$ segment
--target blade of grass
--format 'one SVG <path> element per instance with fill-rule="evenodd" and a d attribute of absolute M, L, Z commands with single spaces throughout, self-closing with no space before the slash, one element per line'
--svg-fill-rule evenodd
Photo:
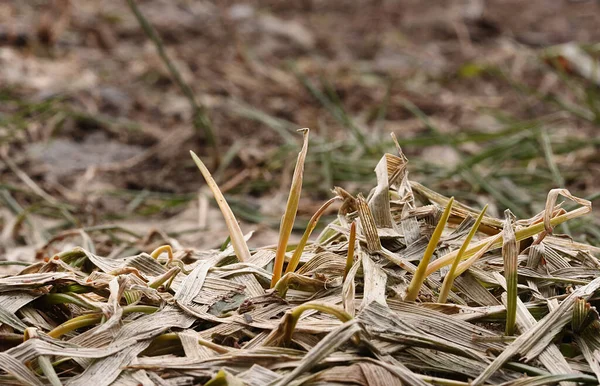
<path fill-rule="evenodd" d="M 300 241 L 297 246 L 287 267 L 285 273 L 294 272 L 299 264 L 302 253 L 306 245 L 311 234 L 325 210 L 334 202 L 342 198 L 337 196 L 332 198 L 322 205 L 312 217 Z"/>
<path fill-rule="evenodd" d="M 380 240 L 375 220 L 367 202 L 360 192 L 357 196 L 356 203 L 363 235 L 365 239 L 368 252 L 375 253 L 382 250 L 381 240 Z"/>
<path fill-rule="evenodd" d="M 37 357 L 38 361 L 38 364 L 43 373 L 46 377 L 52 386 L 63 386 L 48 356 L 41 355 Z M 24 333 L 24 341 L 31 339 L 40 339 L 36 328 L 28 327 Z"/>
<path fill-rule="evenodd" d="M 443 282 L 438 299 L 438 303 L 445 303 L 455 278 L 456 270 L 461 259 L 464 253 L 478 229 L 489 205 L 486 205 L 480 213 L 465 240 L 461 246 L 459 251 L 454 261 L 450 270 L 446 275 Z"/>
<path fill-rule="evenodd" d="M 517 301 L 518 291 L 517 287 L 518 281 L 518 244 L 512 222 L 514 217 L 510 211 L 506 209 L 505 214 L 506 218 L 503 231 L 503 238 L 502 253 L 504 264 L 504 273 L 507 285 L 507 310 L 505 334 L 510 336 L 514 334 L 515 328 L 517 309 Z"/>
<path fill-rule="evenodd" d="M 440 239 L 450 214 L 452 205 L 454 201 L 454 197 L 451 197 L 433 233 L 425 251 L 422 259 L 420 262 L 407 290 L 405 301 L 415 301 L 418 295 L 422 285 L 427 275 L 426 274 L 427 267 Z"/>
<path fill-rule="evenodd" d="M 303 146 L 298 156 L 293 176 L 285 212 L 282 218 L 279 234 L 279 238 L 276 253 L 271 284 L 272 289 L 281 277 L 285 258 L 286 249 L 293 226 L 295 220 L 301 194 L 304 168 L 304 164 L 308 150 L 309 128 L 299 130 L 303 135 Z"/>
<path fill-rule="evenodd" d="M 283 330 L 283 341 L 286 346 L 290 344 L 295 327 L 304 312 L 310 310 L 314 310 L 332 315 L 338 318 L 342 322 L 346 322 L 352 319 L 352 316 L 342 309 L 333 305 L 321 302 L 308 302 L 294 308 L 293 310 L 289 311 L 289 318 L 284 318 L 283 323 L 285 323 Z"/>
<path fill-rule="evenodd" d="M 343 282 L 345 282 L 347 276 L 354 262 L 354 257 L 356 237 L 356 221 L 352 221 L 350 229 L 350 233 L 348 243 L 348 249 L 345 268 L 343 278 Z"/>
<path fill-rule="evenodd" d="M 551 218 L 551 212 L 547 214 L 547 219 L 543 222 L 538 222 L 516 231 L 515 234 L 517 241 L 521 241 L 538 234 L 543 231 L 546 227 L 545 223 L 552 227 L 559 225 L 566 221 L 582 216 L 591 212 L 591 202 L 574 197 L 569 194 L 569 198 L 575 198 L 577 203 L 584 206 Z M 493 239 L 493 242 L 489 249 L 496 249 L 502 246 L 502 239 L 501 235 L 495 235 L 482 240 L 466 250 L 463 257 L 468 258 L 474 255 L 475 253 L 483 248 Z M 427 276 L 444 266 L 451 264 L 458 251 L 453 251 L 439 258 L 430 264 L 426 272 Z M 548 201 L 552 202 L 551 193 L 548 197 Z M 558 191 L 566 191 L 564 190 L 558 189 Z M 555 202 L 556 197 L 552 198 Z"/>
<path fill-rule="evenodd" d="M 231 238 L 231 242 L 237 257 L 242 262 L 250 260 L 250 253 L 243 234 L 235 217 L 228 204 L 216 183 L 212 177 L 209 171 L 197 155 L 193 151 L 189 151 L 194 161 L 200 170 L 215 198 L 225 220 Z"/>

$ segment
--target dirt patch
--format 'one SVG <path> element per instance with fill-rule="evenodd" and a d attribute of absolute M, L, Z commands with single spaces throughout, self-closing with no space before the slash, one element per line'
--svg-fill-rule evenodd
<path fill-rule="evenodd" d="M 463 161 L 503 139 L 481 142 L 467 133 L 502 133 L 526 121 L 547 129 L 565 185 L 585 196 L 595 194 L 600 170 L 595 156 L 598 144 L 592 143 L 569 150 L 573 141 L 596 137 L 597 123 L 546 100 L 556 97 L 578 107 L 586 103 L 540 56 L 543 47 L 566 42 L 592 43 L 600 39 L 598 3 L 593 1 L 486 1 L 401 1 L 201 2 L 155 0 L 138 2 L 141 9 L 163 39 L 168 54 L 201 103 L 207 106 L 225 164 L 215 177 L 236 197 L 267 197 L 266 204 L 243 198 L 237 208 L 250 221 L 260 207 L 283 207 L 288 179 L 279 177 L 290 170 L 299 144 L 293 129 L 310 126 L 314 140 L 302 211 L 308 215 L 336 184 L 358 192 L 372 185 L 377 158 L 352 140 L 361 137 L 374 148 L 394 150 L 387 133 L 394 132 L 413 161 L 412 172 L 425 177 L 425 183 L 446 192 L 474 191 L 466 200 L 472 203 L 500 200 L 499 212 L 511 202 L 529 214 L 537 210 L 548 186 L 556 186 L 535 133 L 520 142 L 522 149 L 503 148 L 507 155 L 514 152 L 516 162 L 495 161 L 477 166 L 482 180 L 465 178 L 458 169 Z M 192 110 L 125 2 L 55 1 L 36 4 L 11 0 L 0 5 L 1 147 L 45 191 L 72 205 L 82 225 L 117 218 L 127 208 L 136 208 L 127 215 L 161 219 L 184 210 L 202 182 L 186 151 L 193 150 L 210 159 L 205 133 L 192 129 Z M 546 179 L 536 184 L 530 203 L 511 197 L 527 175 Z M 25 208 L 39 201 L 27 189 L 9 192 Z M 13 187 L 23 184 L 10 168 L 0 165 L 2 182 Z M 71 195 L 90 183 L 91 179 L 102 188 L 95 199 L 85 199 L 90 189 Z M 583 80 L 574 75 L 576 83 L 593 91 Z M 157 193 L 149 198 L 139 199 L 142 191 Z M 428 160 L 438 168 L 447 167 L 443 173 L 435 173 Z M 539 97 L 523 91 L 523 86 L 540 93 Z M 498 186 L 486 187 L 485 179 L 497 181 Z"/>

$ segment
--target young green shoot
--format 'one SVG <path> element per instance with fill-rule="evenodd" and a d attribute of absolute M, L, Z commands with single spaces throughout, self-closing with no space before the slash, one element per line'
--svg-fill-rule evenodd
<path fill-rule="evenodd" d="M 169 264 L 173 259 L 173 254 L 172 247 L 169 245 L 162 245 L 154 250 L 151 254 L 151 258 L 152 256 L 156 260 L 161 254 L 166 252 L 168 256 L 168 260 L 167 264 Z"/>
<path fill-rule="evenodd" d="M 446 302 L 453 283 L 456 277 L 456 271 L 464 253 L 477 231 L 486 211 L 488 207 L 487 204 L 480 213 L 465 240 L 461 246 L 457 255 L 451 266 L 450 271 L 446 275 L 443 282 L 438 299 L 438 303 L 444 303 Z"/>
<path fill-rule="evenodd" d="M 489 250 L 496 240 L 500 240 L 501 234 L 491 237 L 484 246 L 467 259 L 461 262 L 458 266 L 455 273 L 455 278 L 461 275 L 466 271 L 480 258 Z"/>
<path fill-rule="evenodd" d="M 58 338 L 65 334 L 66 334 L 79 328 L 90 326 L 98 324 L 102 321 L 103 315 L 100 313 L 93 313 L 89 314 L 84 314 L 66 321 L 52 330 L 48 332 L 48 336 L 54 338 Z M 136 312 L 150 314 L 157 311 L 158 307 L 142 305 L 131 305 L 123 307 L 123 315 L 125 315 Z"/>
<path fill-rule="evenodd" d="M 243 234 L 235 217 L 223 195 L 213 178 L 211 174 L 199 157 L 193 152 L 193 151 L 189 151 L 192 157 L 197 166 L 200 170 L 214 196 L 217 203 L 224 217 L 235 253 L 241 263 L 249 260 L 251 256 Z"/>
<path fill-rule="evenodd" d="M 565 213 L 560 214 L 548 219 L 548 224 L 553 227 L 575 218 L 582 216 L 591 212 L 591 203 L 586 200 L 579 200 L 583 206 Z M 503 243 L 501 233 L 481 240 L 469 248 L 464 253 L 463 258 L 468 258 L 472 256 L 487 245 L 490 240 L 494 240 L 489 249 L 493 250 L 501 247 Z M 544 230 L 546 226 L 543 222 L 538 222 L 524 228 L 516 230 L 515 235 L 518 242 L 534 236 L 538 234 Z M 437 259 L 428 266 L 426 272 L 427 276 L 443 267 L 452 263 L 458 251 L 453 251 Z"/>
<path fill-rule="evenodd" d="M 288 318 L 284 318 L 283 341 L 285 346 L 289 346 L 291 342 L 294 330 L 303 312 L 310 310 L 315 310 L 335 316 L 342 322 L 346 322 L 352 319 L 352 316 L 342 309 L 332 305 L 320 302 L 308 302 L 294 308 L 293 310 L 289 311 Z"/>
<path fill-rule="evenodd" d="M 291 259 L 287 266 L 285 273 L 289 273 L 295 271 L 300 261 L 301 256 L 312 232 L 315 228 L 320 218 L 327 208 L 335 201 L 341 198 L 337 196 L 332 198 L 323 204 L 312 217 L 309 222 L 305 231 L 293 254 Z"/>
<path fill-rule="evenodd" d="M 353 221 L 351 224 L 348 245 L 348 249 L 345 267 L 343 277 L 343 281 L 345 281 L 348 274 L 353 264 L 354 260 L 355 247 L 356 237 L 356 221 Z"/>
<path fill-rule="evenodd" d="M 285 211 L 281 221 L 279 237 L 274 264 L 273 273 L 271 284 L 272 289 L 281 277 L 285 258 L 285 254 L 290 236 L 296 216 L 297 211 L 302 188 L 304 165 L 308 149 L 309 129 L 300 129 L 303 135 L 303 146 L 298 156 L 292 180 L 289 194 Z"/>
<path fill-rule="evenodd" d="M 419 264 L 411 282 L 408 287 L 405 299 L 407 301 L 415 301 L 418 295 L 422 285 L 426 277 L 426 273 L 427 267 L 441 237 L 448 220 L 455 197 L 451 197 L 434 231 L 428 244 L 423 257 Z"/>

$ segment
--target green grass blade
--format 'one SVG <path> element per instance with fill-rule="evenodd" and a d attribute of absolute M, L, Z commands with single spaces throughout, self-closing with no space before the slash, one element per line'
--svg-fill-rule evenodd
<path fill-rule="evenodd" d="M 356 223 L 357 222 L 353 221 L 350 228 L 350 232 L 348 244 L 348 249 L 345 268 L 343 277 L 343 281 L 345 281 L 348 274 L 354 262 L 354 257 L 356 237 Z"/>
<path fill-rule="evenodd" d="M 296 216 L 297 211 L 302 188 L 304 165 L 308 149 L 309 129 L 302 129 L 303 137 L 303 145 L 298 157 L 293 176 L 285 212 L 282 219 L 279 234 L 279 239 L 277 247 L 271 284 L 271 288 L 273 288 L 282 275 L 286 249 Z"/>
<path fill-rule="evenodd" d="M 337 196 L 332 198 L 323 204 L 311 218 L 307 227 L 300 241 L 297 246 L 287 267 L 285 273 L 289 273 L 295 271 L 299 263 L 302 254 L 310 236 L 312 233 L 322 215 L 329 206 L 341 197 Z"/>
<path fill-rule="evenodd" d="M 426 277 L 426 273 L 427 267 L 441 237 L 450 214 L 452 205 L 454 201 L 454 197 L 451 197 L 434 231 L 428 244 L 421 262 L 420 262 L 408 288 L 405 300 L 408 301 L 415 301 L 422 285 Z"/>
<path fill-rule="evenodd" d="M 487 204 L 480 213 L 465 240 L 461 246 L 457 255 L 452 265 L 450 270 L 444 279 L 442 287 L 439 294 L 438 303 L 445 303 L 455 278 L 456 270 L 460 261 L 461 261 L 463 255 L 471 241 L 477 231 L 486 211 L 488 207 Z"/>

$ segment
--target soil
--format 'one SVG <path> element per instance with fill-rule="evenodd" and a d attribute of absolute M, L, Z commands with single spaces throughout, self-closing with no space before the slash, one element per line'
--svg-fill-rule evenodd
<path fill-rule="evenodd" d="M 162 38 L 168 54 L 201 103 L 208 109 L 223 157 L 233 144 L 242 144 L 230 165 L 217 178 L 224 184 L 247 170 L 232 191 L 245 194 L 250 205 L 277 213 L 285 204 L 286 178 L 275 184 L 279 172 L 292 168 L 296 150 L 290 150 L 288 160 L 269 169 L 272 158 L 283 142 L 279 135 L 265 124 L 243 117 L 233 103 L 240 102 L 301 127 L 310 127 L 315 134 L 335 138 L 348 137 L 348 131 L 303 87 L 295 71 L 315 82 L 325 79 L 339 97 L 346 111 L 360 123 L 369 138 L 395 132 L 400 141 L 427 133 L 428 128 L 407 110 L 403 101 L 409 100 L 432 119 L 444 136 L 455 136 L 467 127 L 494 133 L 498 123 L 486 110 L 500 110 L 517 119 L 534 119 L 556 113 L 556 108 L 522 94 L 503 79 L 478 72 L 485 65 L 503 69 L 531 88 L 574 98 L 538 56 L 544 47 L 571 42 L 596 44 L 600 38 L 600 3 L 596 1 L 395 1 L 218 1 L 154 0 L 136 2 Z M 94 225 L 128 211 L 135 196 L 130 191 L 144 191 L 189 197 L 202 186 L 201 177 L 188 156 L 189 149 L 211 160 L 211 150 L 204 133 L 191 125 L 193 111 L 127 5 L 126 1 L 61 0 L 0 2 L 0 117 L 5 123 L 0 130 L 2 155 L 9 158 L 47 193 L 75 207 L 80 224 Z M 597 157 L 588 152 L 574 167 L 589 171 L 580 179 L 566 181 L 583 196 L 597 191 L 600 168 Z M 146 217 L 127 217 L 147 227 L 177 214 L 195 218 L 196 200 L 188 205 L 148 208 Z M 404 148 L 409 157 L 433 158 L 442 163 L 456 162 L 452 149 L 442 148 Z M 568 116 L 562 129 L 582 138 L 596 137 L 598 128 L 588 121 Z M 301 214 L 311 215 L 323 197 L 323 191 L 308 192 L 301 206 Z M 0 178 L 3 184 L 22 187 L 22 182 L 8 166 L 0 162 Z M 16 189 L 11 195 L 25 208 L 36 200 Z M 374 121 L 372 113 L 387 102 L 384 119 Z M 13 218 L 4 210 L 1 224 L 6 228 Z M 193 225 L 197 220 L 188 219 L 184 227 Z"/>

